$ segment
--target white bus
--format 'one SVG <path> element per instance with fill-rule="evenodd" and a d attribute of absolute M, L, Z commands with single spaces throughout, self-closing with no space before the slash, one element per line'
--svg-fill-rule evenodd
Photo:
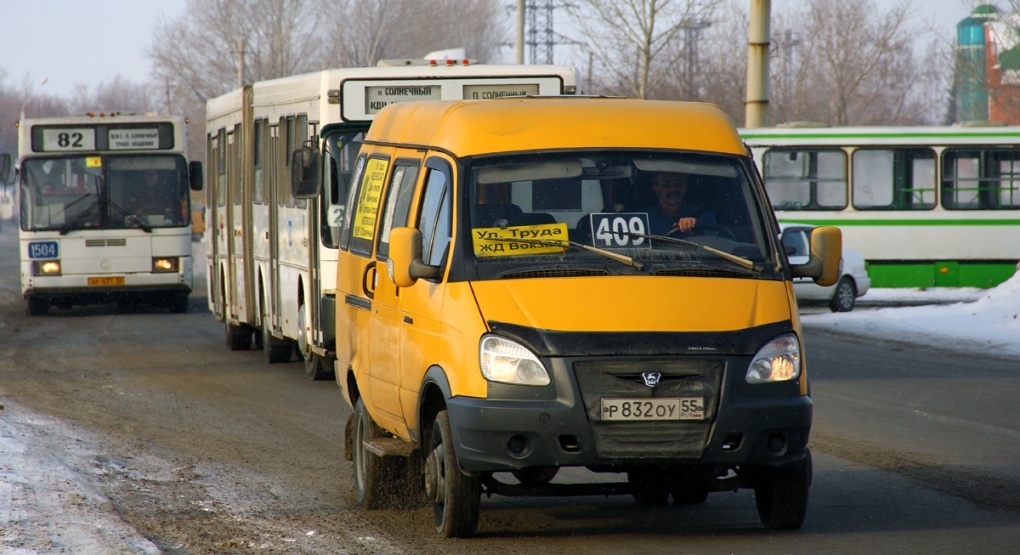
<path fill-rule="evenodd" d="M 110 114 L 94 114 L 79 116 L 29 119 L 19 122 L 20 250 L 22 291 L 31 315 L 45 314 L 52 304 L 63 308 L 81 304 L 146 302 L 165 306 L 173 312 L 186 312 L 192 285 L 192 259 L 189 205 L 190 189 L 201 187 L 201 167 L 199 162 L 187 163 L 186 119 L 178 116 L 145 116 Z"/>
<path fill-rule="evenodd" d="M 336 69 L 255 83 L 207 102 L 208 184 L 206 190 L 209 308 L 225 326 L 227 346 L 235 350 L 249 349 L 254 341 L 270 363 L 290 361 L 295 355 L 304 360 L 306 374 L 315 380 L 331 377 L 335 358 L 335 285 L 338 223 L 344 213 L 350 177 L 361 140 L 375 115 L 386 104 L 410 100 L 443 99 L 482 99 L 512 96 L 576 94 L 576 78 L 573 68 L 561 66 L 473 65 L 469 63 L 444 63 L 425 65 L 409 61 L 366 68 Z M 295 198 L 291 189 L 292 171 L 307 165 L 291 163 L 294 155 L 318 158 L 314 177 L 321 192 L 316 199 Z"/>
<path fill-rule="evenodd" d="M 788 126 L 739 130 L 761 170 L 770 199 L 780 221 L 842 227 L 844 246 L 864 253 L 873 287 L 994 287 L 1016 273 L 1020 251 L 1020 165 L 1020 127 L 989 126 L 873 127 L 822 127 Z"/>

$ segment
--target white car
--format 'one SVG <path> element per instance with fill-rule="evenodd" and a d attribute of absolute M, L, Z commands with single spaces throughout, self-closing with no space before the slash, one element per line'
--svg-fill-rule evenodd
<path fill-rule="evenodd" d="M 843 248 L 840 277 L 835 285 L 825 287 L 817 285 L 811 278 L 795 278 L 793 288 L 798 300 L 806 302 L 827 302 L 833 312 L 848 312 L 854 308 L 857 298 L 866 294 L 871 284 L 863 256 L 860 252 Z M 791 264 L 802 264 L 806 262 L 809 254 L 809 241 L 810 233 L 816 226 L 805 224 L 781 223 L 781 240 L 787 252 L 788 258 Z"/>

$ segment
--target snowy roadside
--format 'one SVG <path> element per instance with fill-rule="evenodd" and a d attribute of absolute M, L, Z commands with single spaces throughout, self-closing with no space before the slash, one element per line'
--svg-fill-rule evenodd
<path fill-rule="evenodd" d="M 927 299 L 928 303 L 922 306 L 899 306 L 856 311 L 848 313 L 823 313 L 803 315 L 801 321 L 807 325 L 827 327 L 832 330 L 855 335 L 887 339 L 953 351 L 996 356 L 1020 356 L 1020 271 L 1010 279 L 991 290 L 946 288 L 926 290 L 908 289 L 873 289 L 860 299 L 861 304 L 885 305 L 900 302 L 908 304 Z"/>
<path fill-rule="evenodd" d="M 0 494 L 0 552 L 12 555 L 25 555 L 41 553 L 160 553 L 159 549 L 122 520 L 102 493 L 98 481 L 104 470 L 90 447 L 97 444 L 94 439 L 64 423 L 25 411 L 0 397 Z"/>

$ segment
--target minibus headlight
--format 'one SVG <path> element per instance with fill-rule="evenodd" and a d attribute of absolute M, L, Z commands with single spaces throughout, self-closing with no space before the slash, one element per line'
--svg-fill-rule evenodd
<path fill-rule="evenodd" d="M 61 276 L 61 265 L 59 260 L 47 260 L 45 261 L 39 261 L 33 262 L 33 275 L 38 276 Z"/>
<path fill-rule="evenodd" d="M 544 386 L 550 384 L 550 378 L 545 368 L 531 350 L 517 342 L 500 336 L 485 335 L 480 342 L 480 363 L 483 376 L 490 381 L 521 385 Z"/>
<path fill-rule="evenodd" d="M 178 257 L 165 257 L 163 258 L 153 258 L 152 263 L 152 273 L 169 273 L 176 272 L 178 267 Z"/>
<path fill-rule="evenodd" d="M 786 333 L 772 339 L 761 348 L 752 359 L 746 374 L 746 382 L 753 384 L 767 383 L 797 379 L 800 374 L 801 355 L 799 341 L 796 335 L 792 333 Z"/>

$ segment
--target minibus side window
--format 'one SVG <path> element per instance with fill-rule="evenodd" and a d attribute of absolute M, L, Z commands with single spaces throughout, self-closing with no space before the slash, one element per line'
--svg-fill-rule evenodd
<path fill-rule="evenodd" d="M 418 161 L 402 161 L 398 160 L 391 175 L 390 184 L 387 190 L 382 223 L 383 227 L 380 232 L 377 248 L 377 256 L 385 259 L 388 255 L 388 251 L 390 231 L 395 227 L 403 227 L 407 225 L 410 206 L 418 173 Z"/>
<path fill-rule="evenodd" d="M 427 265 L 437 266 L 441 264 L 446 248 L 450 242 L 451 218 L 451 196 L 449 192 L 449 179 L 444 171 L 434 168 L 428 168 L 418 228 L 421 232 L 422 238 L 422 259 Z"/>

